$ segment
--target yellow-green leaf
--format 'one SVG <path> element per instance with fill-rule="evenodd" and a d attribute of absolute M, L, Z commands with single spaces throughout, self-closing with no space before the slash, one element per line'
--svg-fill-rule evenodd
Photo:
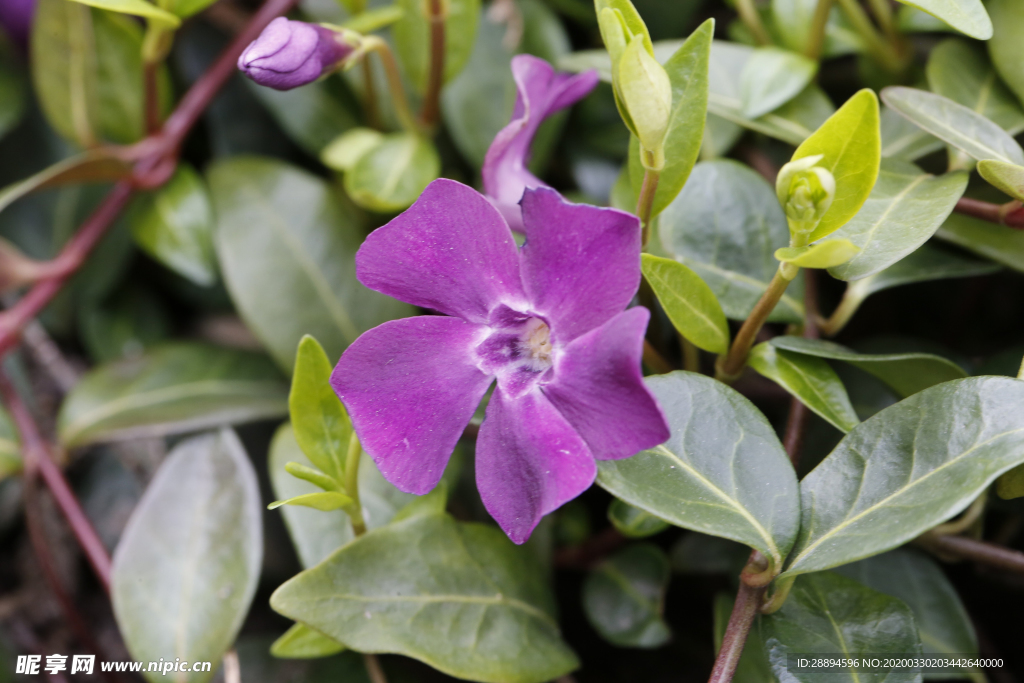
<path fill-rule="evenodd" d="M 176 16 L 145 0 L 72 0 L 82 4 L 119 13 L 142 17 L 154 20 L 166 25 L 171 28 L 176 28 L 181 25 L 181 20 Z"/>
<path fill-rule="evenodd" d="M 296 505 L 313 508 L 321 511 L 328 512 L 340 509 L 353 503 L 352 498 L 339 492 L 327 491 L 304 494 L 288 499 L 274 502 L 267 506 L 269 510 L 273 510 L 284 505 Z"/>
<path fill-rule="evenodd" d="M 775 256 L 778 260 L 802 267 L 823 269 L 835 267 L 848 261 L 861 250 L 850 241 L 845 239 L 832 239 L 802 247 L 793 247 L 781 248 L 775 251 Z"/>
<path fill-rule="evenodd" d="M 642 254 L 642 272 L 654 291 L 676 329 L 696 346 L 712 353 L 726 353 L 730 339 L 727 321 L 721 306 L 709 286 L 692 270 L 680 262 L 647 254 Z"/>
<path fill-rule="evenodd" d="M 991 159 L 979 161 L 977 168 L 980 175 L 992 185 L 1017 200 L 1024 200 L 1024 167 L 1012 163 Z"/>

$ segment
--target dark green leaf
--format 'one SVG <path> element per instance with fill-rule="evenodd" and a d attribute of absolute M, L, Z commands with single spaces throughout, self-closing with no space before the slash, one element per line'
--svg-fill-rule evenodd
<path fill-rule="evenodd" d="M 644 277 L 651 286 L 677 331 L 698 347 L 713 353 L 727 353 L 730 337 L 725 314 L 710 288 L 695 272 L 680 262 L 647 254 L 642 254 L 642 270 Z"/>
<path fill-rule="evenodd" d="M 272 644 L 270 652 L 274 657 L 292 659 L 305 659 L 325 657 L 336 654 L 346 649 L 344 645 L 315 630 L 301 623 L 296 623 Z"/>
<path fill-rule="evenodd" d="M 763 294 L 779 265 L 772 253 L 789 243 L 787 223 L 774 191 L 762 177 L 749 168 L 732 160 L 715 160 L 697 164 L 684 189 L 659 217 L 661 244 L 669 254 L 693 270 L 708 284 L 728 317 L 739 320 L 745 319 Z M 802 322 L 804 315 L 802 303 L 802 278 L 797 277 L 769 318 L 770 321 Z"/>
<path fill-rule="evenodd" d="M 1022 55 L 1024 55 L 1024 5 L 1014 0 L 990 0 L 987 8 L 993 23 L 994 32 L 987 44 L 990 57 L 999 74 L 1020 101 L 1024 102 L 1024 68 L 1022 68 Z"/>
<path fill-rule="evenodd" d="M 1024 418 L 1017 407 L 1024 401 L 1024 381 L 989 376 L 952 381 L 927 389 L 883 410 L 853 429 L 827 458 L 801 481 L 802 515 L 800 532 L 783 577 L 823 570 L 877 554 L 900 545 L 964 510 L 998 475 L 1024 460 Z"/>
<path fill-rule="evenodd" d="M 980 47 L 961 39 L 951 38 L 940 43 L 930 52 L 926 72 L 930 89 L 935 93 L 948 98 L 971 109 L 992 121 L 1012 135 L 1024 131 L 1024 110 L 1013 94 L 1001 80 Z"/>
<path fill-rule="evenodd" d="M 744 116 L 753 119 L 773 111 L 805 89 L 812 81 L 818 69 L 818 63 L 796 52 L 773 47 L 756 48 L 741 73 L 740 90 Z"/>
<path fill-rule="evenodd" d="M 344 177 L 345 189 L 354 202 L 366 209 L 381 212 L 397 212 L 411 205 L 431 181 L 439 176 L 441 163 L 436 149 L 430 140 L 413 133 L 395 133 L 387 135 L 376 145 L 361 155 Z"/>
<path fill-rule="evenodd" d="M 844 433 L 850 431 L 859 421 L 840 379 L 825 359 L 793 353 L 778 349 L 769 342 L 763 342 L 751 350 L 748 360 L 749 366 L 762 375 L 774 381 L 798 398 L 809 408 Z"/>
<path fill-rule="evenodd" d="M 140 197 L 132 207 L 128 220 L 136 244 L 157 260 L 181 275 L 201 286 L 211 286 L 216 280 L 216 266 L 213 245 L 214 217 L 209 195 L 202 179 L 189 164 L 180 163 L 174 175 L 168 183 L 159 189 Z"/>
<path fill-rule="evenodd" d="M 259 489 L 255 473 L 237 436 L 228 429 L 194 438 L 178 444 L 163 464 L 134 511 L 114 555 L 111 577 L 111 595 L 117 622 L 130 654 L 138 661 L 172 660 L 217 662 L 234 641 L 255 593 L 262 561 L 262 537 Z M 202 683 L 213 678 L 214 672 L 175 674 L 184 683 Z M 165 681 L 164 674 L 146 673 L 149 681 Z"/>
<path fill-rule="evenodd" d="M 882 163 L 877 181 L 862 209 L 844 226 L 835 232 L 831 237 L 847 239 L 860 248 L 860 252 L 847 262 L 828 270 L 833 276 L 843 280 L 858 280 L 883 270 L 913 252 L 930 238 L 952 211 L 956 203 L 966 188 L 969 175 L 965 172 L 955 172 L 936 177 L 923 172 L 914 164 L 893 159 L 885 159 Z"/>
<path fill-rule="evenodd" d="M 922 652 L 912 611 L 901 601 L 868 588 L 855 581 L 831 572 L 824 572 L 799 577 L 781 610 L 773 614 L 761 617 L 761 633 L 773 672 L 779 680 L 801 683 L 822 681 L 822 670 L 800 672 L 790 669 L 787 660 L 790 655 L 822 655 L 834 658 L 856 659 L 865 654 L 912 656 Z M 848 668 L 828 668 L 827 681 L 839 683 L 914 683 L 920 680 L 920 674 L 912 669 L 895 669 L 885 673 L 868 673 Z"/>
<path fill-rule="evenodd" d="M 71 448 L 102 441 L 186 432 L 215 426 L 276 417 L 286 413 L 287 388 L 279 372 L 267 358 L 259 354 L 194 343 L 176 343 L 164 346 L 138 358 L 101 366 L 87 373 L 65 399 L 58 417 L 58 432 L 62 445 Z"/>
<path fill-rule="evenodd" d="M 952 213 L 935 235 L 941 239 L 961 247 L 981 256 L 1024 273 L 1024 231 L 1011 230 L 1001 225 L 957 213 Z"/>
<path fill-rule="evenodd" d="M 430 65 L 430 20 L 427 13 L 431 4 L 416 0 L 398 0 L 397 4 L 403 11 L 403 17 L 393 25 L 392 31 L 398 54 L 409 80 L 418 91 L 422 92 L 426 90 Z M 480 8 L 480 0 L 449 0 L 441 6 L 447 11 L 444 22 L 445 28 L 444 82 L 449 81 L 459 73 L 466 64 L 472 51 Z"/>
<path fill-rule="evenodd" d="M 337 77 L 332 76 L 288 91 L 280 91 L 258 85 L 246 78 L 246 84 L 290 138 L 311 155 L 318 156 L 323 149 L 340 135 L 360 124 L 348 101 L 343 84 Z"/>
<path fill-rule="evenodd" d="M 955 589 L 938 565 L 925 555 L 913 550 L 899 549 L 838 568 L 837 572 L 870 588 L 903 601 L 913 612 L 919 632 L 923 655 L 978 655 L 978 644 L 971 621 Z M 924 673 L 924 679 L 936 679 L 968 677 L 962 669 L 950 668 L 940 673 Z"/>
<path fill-rule="evenodd" d="M 766 418 L 745 398 L 722 383 L 695 373 L 676 372 L 645 380 L 668 417 L 672 435 L 666 443 L 623 460 L 598 462 L 598 483 L 616 497 L 676 525 L 745 543 L 762 552 L 773 565 L 780 568 L 797 530 L 796 478 L 789 460 Z"/>
<path fill-rule="evenodd" d="M 630 538 L 645 538 L 656 534 L 670 527 L 667 522 L 639 508 L 633 506 L 618 499 L 613 499 L 608 510 L 608 519 L 619 532 Z"/>
<path fill-rule="evenodd" d="M 943 147 L 942 141 L 926 132 L 891 108 L 882 106 L 880 120 L 882 139 L 881 157 L 913 161 L 936 151 Z"/>
<path fill-rule="evenodd" d="M 215 242 L 224 280 L 240 313 L 282 367 L 291 370 L 299 339 L 305 334 L 313 335 L 325 348 L 329 358 L 336 358 L 362 332 L 383 322 L 412 313 L 412 308 L 363 287 L 356 279 L 353 257 L 364 236 L 357 218 L 323 180 L 280 161 L 250 157 L 237 157 L 214 163 L 208 175 L 218 222 Z"/>
<path fill-rule="evenodd" d="M 392 652 L 416 658 L 449 675 L 490 683 L 542 683 L 569 672 L 579 663 L 561 639 L 553 613 L 554 602 L 545 584 L 544 571 L 528 549 L 515 547 L 498 529 L 478 524 L 459 524 L 446 514 L 417 516 L 372 531 L 345 546 L 316 567 L 306 570 L 280 587 L 271 598 L 271 606 L 280 613 L 307 624 L 360 652 Z"/>
<path fill-rule="evenodd" d="M 622 647 L 656 648 L 666 643 L 671 636 L 670 628 L 661 618 L 670 575 L 669 561 L 662 550 L 652 544 L 636 544 L 614 554 L 589 573 L 583 585 L 583 606 L 589 622 L 605 640 Z"/>
<path fill-rule="evenodd" d="M 140 286 L 120 290 L 102 304 L 89 303 L 80 307 L 77 313 L 80 337 L 93 360 L 98 363 L 107 363 L 125 359 L 136 358 L 145 351 L 151 349 L 168 338 L 172 329 L 168 313 L 158 297 L 145 287 Z"/>
<path fill-rule="evenodd" d="M 784 350 L 821 358 L 844 361 L 877 377 L 902 396 L 909 396 L 937 384 L 967 376 L 961 367 L 946 359 L 932 354 L 919 353 L 865 354 L 855 352 L 834 342 L 789 336 L 779 336 L 769 342 L 774 346 Z"/>

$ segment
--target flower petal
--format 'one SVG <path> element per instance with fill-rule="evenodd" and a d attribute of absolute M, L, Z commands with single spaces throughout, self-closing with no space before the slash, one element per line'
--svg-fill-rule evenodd
<path fill-rule="evenodd" d="M 640 282 L 641 233 L 639 219 L 619 210 L 566 202 L 554 189 L 538 188 L 525 191 L 522 204 L 526 242 L 521 252 L 521 269 L 524 288 L 535 312 L 545 317 L 550 324 L 553 341 L 563 344 L 606 322 L 625 308 L 637 290 Z"/>
<path fill-rule="evenodd" d="M 585 97 L 599 83 L 596 71 L 574 74 L 556 72 L 552 66 L 542 59 L 529 55 L 517 55 L 512 60 L 511 67 L 517 90 L 517 99 L 511 122 L 498 133 L 488 150 L 482 170 L 485 193 L 492 199 L 509 221 L 513 228 L 518 230 L 521 222 L 518 204 L 525 188 L 547 186 L 525 168 L 530 156 L 530 146 L 539 127 L 547 117 Z"/>
<path fill-rule="evenodd" d="M 507 398 L 499 388 L 494 391 L 478 436 L 476 451 L 476 480 L 484 506 L 514 543 L 520 544 L 526 541 L 542 517 L 583 492 L 592 484 L 596 476 L 596 463 L 585 443 L 540 391 L 532 391 L 514 399 Z"/>
<path fill-rule="evenodd" d="M 640 367 L 644 334 L 649 317 L 648 309 L 636 307 L 623 312 L 600 327 L 576 339 L 564 349 L 554 365 L 554 379 L 542 389 L 550 401 L 585 440 L 597 460 L 621 459 L 665 442 L 670 436 L 669 428 L 659 406 L 644 384 Z"/>
<path fill-rule="evenodd" d="M 364 449 L 373 459 L 386 479 L 402 491 L 417 494 L 427 493 L 436 485 L 457 442 L 492 380 L 475 366 L 473 350 L 482 329 L 456 318 L 437 316 L 419 316 L 387 322 L 361 335 L 345 352 L 331 375 L 332 386 L 347 408 Z"/>
<path fill-rule="evenodd" d="M 521 306 L 524 300 L 519 272 L 518 250 L 508 226 L 497 211 L 482 195 L 466 185 L 448 179 L 439 179 L 432 182 L 410 208 L 384 226 L 371 233 L 356 255 L 357 278 L 368 287 L 408 303 L 480 323 L 486 322 L 490 310 L 500 303 L 514 302 Z"/>

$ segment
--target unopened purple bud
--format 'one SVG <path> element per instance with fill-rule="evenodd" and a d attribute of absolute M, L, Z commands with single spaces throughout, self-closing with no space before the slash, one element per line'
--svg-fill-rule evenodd
<path fill-rule="evenodd" d="M 279 17 L 273 20 L 264 30 L 259 37 L 248 46 L 238 60 L 238 68 L 258 84 L 279 90 L 288 90 L 314 81 L 333 68 L 353 51 L 353 47 L 341 41 L 341 35 L 321 26 Z"/>
<path fill-rule="evenodd" d="M 17 44 L 23 48 L 27 45 L 28 38 L 35 9 L 36 0 L 0 0 L 0 26 Z"/>

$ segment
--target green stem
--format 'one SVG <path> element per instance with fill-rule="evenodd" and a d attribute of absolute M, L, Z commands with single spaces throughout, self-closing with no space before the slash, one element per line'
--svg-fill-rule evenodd
<path fill-rule="evenodd" d="M 660 172 L 649 169 L 645 169 L 645 171 L 637 206 L 636 213 L 641 222 L 642 232 L 642 246 L 645 248 L 649 240 L 650 234 L 649 226 L 656 192 L 660 176 Z"/>
<path fill-rule="evenodd" d="M 934 535 L 956 535 L 968 530 L 980 518 L 984 511 L 987 500 L 987 492 L 983 492 L 968 508 L 960 518 L 938 525 L 929 532 Z"/>
<path fill-rule="evenodd" d="M 376 52 L 379 56 L 383 65 L 394 105 L 402 127 L 409 132 L 418 133 L 419 129 L 413 116 L 406 96 L 398 66 L 390 47 L 386 42 L 375 36 L 366 36 L 362 42 L 362 49 L 366 52 Z"/>
<path fill-rule="evenodd" d="M 362 452 L 361 445 L 355 432 L 353 431 L 349 443 L 345 467 L 345 479 L 344 484 L 346 493 L 352 498 L 353 503 L 345 509 L 350 516 L 354 534 L 358 537 L 367 532 L 360 499 L 358 477 L 360 460 Z"/>
<path fill-rule="evenodd" d="M 379 661 L 376 655 L 365 653 L 363 656 L 367 673 L 371 683 L 387 683 L 387 680 Z"/>
<path fill-rule="evenodd" d="M 173 43 L 174 31 L 162 23 L 155 21 L 148 21 L 142 47 L 144 115 L 145 129 L 148 136 L 159 131 L 162 125 L 159 96 L 159 69 L 168 55 Z"/>
<path fill-rule="evenodd" d="M 428 0 L 430 25 L 430 60 L 427 87 L 420 118 L 424 128 L 431 129 L 437 124 L 439 117 L 439 103 L 445 67 L 446 38 L 445 31 L 445 18 L 441 0 Z"/>
<path fill-rule="evenodd" d="M 807 57 L 816 61 L 820 59 L 823 50 L 826 34 L 828 20 L 833 4 L 833 0 L 818 0 L 812 20 L 809 38 L 805 52 Z"/>
<path fill-rule="evenodd" d="M 844 328 L 868 295 L 867 288 L 861 284 L 870 281 L 866 278 L 855 282 L 848 284 L 840 303 L 828 319 L 817 321 L 820 332 L 826 336 L 834 336 Z"/>
<path fill-rule="evenodd" d="M 716 378 L 726 383 L 730 384 L 738 379 L 744 368 L 751 348 L 759 332 L 782 297 L 795 273 L 790 278 L 783 274 L 788 264 L 781 264 L 765 292 L 739 330 L 727 354 L 719 357 L 716 367 Z"/>
<path fill-rule="evenodd" d="M 736 5 L 740 18 L 750 31 L 753 37 L 758 44 L 763 46 L 771 44 L 771 39 L 762 21 L 754 0 L 737 0 Z"/>
<path fill-rule="evenodd" d="M 892 43 L 896 42 L 899 38 L 894 19 L 891 5 L 888 0 L 868 0 L 869 9 L 888 39 Z"/>
<path fill-rule="evenodd" d="M 700 360 L 699 349 L 690 341 L 682 335 L 678 335 L 682 349 L 683 363 L 683 369 L 690 372 L 700 373 Z"/>
<path fill-rule="evenodd" d="M 892 72 L 899 72 L 905 67 L 904 61 L 897 52 L 895 48 L 886 41 L 873 25 L 868 15 L 856 0 L 837 0 L 839 5 L 850 21 L 854 28 L 866 42 L 868 50 L 883 67 Z"/>
<path fill-rule="evenodd" d="M 775 580 L 773 592 L 766 602 L 762 605 L 760 610 L 762 614 L 771 614 L 782 607 L 791 589 L 796 578 L 795 575 Z"/>

